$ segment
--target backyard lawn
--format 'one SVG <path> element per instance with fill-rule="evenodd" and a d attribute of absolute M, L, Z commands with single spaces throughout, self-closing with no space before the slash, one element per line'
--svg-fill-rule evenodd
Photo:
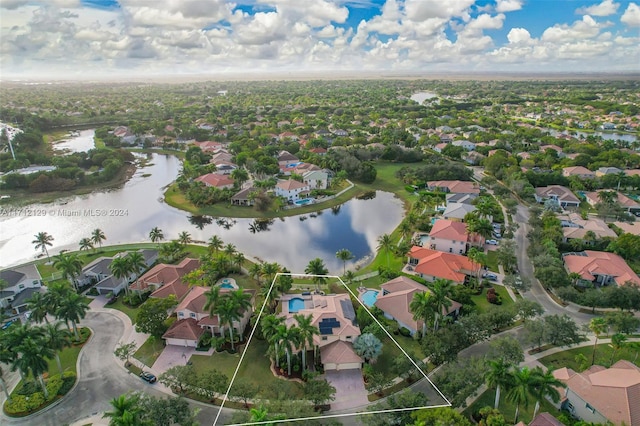
<path fill-rule="evenodd" d="M 544 365 L 550 369 L 554 370 L 558 368 L 567 367 L 577 371 L 582 371 L 584 367 L 590 366 L 593 353 L 593 346 L 587 346 L 585 347 L 575 348 L 547 356 L 539 360 Z M 640 367 L 640 343 L 628 343 L 626 347 L 620 348 L 614 356 L 614 349 L 607 343 L 603 344 L 598 344 L 596 351 L 595 364 L 608 367 L 619 360 L 628 360 Z M 579 354 L 583 354 L 587 361 L 583 361 L 581 366 L 580 358 L 576 359 Z"/>
<path fill-rule="evenodd" d="M 147 366 L 151 367 L 155 362 L 162 352 L 164 348 L 162 340 L 158 339 L 151 335 L 145 342 L 135 353 L 133 357 L 140 361 Z"/>
<path fill-rule="evenodd" d="M 291 395 L 301 395 L 302 388 L 300 384 L 289 381 L 283 381 L 272 374 L 270 370 L 270 362 L 266 355 L 268 348 L 268 344 L 264 341 L 253 337 L 251 341 L 244 359 L 238 373 L 238 377 L 243 377 L 248 379 L 261 389 L 266 389 L 269 384 L 275 381 L 281 381 L 288 384 Z M 194 354 L 190 359 L 196 371 L 201 372 L 216 369 L 224 374 L 231 379 L 240 360 L 241 350 L 236 354 L 230 354 L 226 352 L 216 353 L 210 356 Z"/>
<path fill-rule="evenodd" d="M 478 411 L 485 406 L 493 407 L 495 398 L 495 389 L 489 389 L 479 396 L 479 398 L 462 413 L 469 417 L 473 413 Z M 516 406 L 508 402 L 503 391 L 500 402 L 499 409 L 508 423 L 506 424 L 514 424 Z M 522 421 L 528 424 L 532 419 L 535 406 L 537 400 L 530 394 L 528 407 L 520 406 L 518 421 Z M 543 398 L 540 402 L 540 408 L 538 412 L 548 412 L 556 417 L 561 413 L 548 401 Z"/>

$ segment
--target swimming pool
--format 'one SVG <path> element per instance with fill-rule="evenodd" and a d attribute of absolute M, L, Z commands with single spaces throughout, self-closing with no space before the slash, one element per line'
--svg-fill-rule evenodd
<path fill-rule="evenodd" d="M 305 308 L 305 304 L 303 299 L 299 298 L 291 298 L 288 303 L 289 309 L 288 309 L 290 313 L 295 313 L 299 311 L 300 310 Z"/>
<path fill-rule="evenodd" d="M 226 283 L 222 282 L 224 283 L 220 284 L 220 288 L 229 289 L 234 289 L 234 286 L 230 283 Z"/>
<path fill-rule="evenodd" d="M 297 201 L 293 202 L 297 205 L 305 205 L 310 203 L 314 200 L 306 198 L 308 199 L 295 200 Z"/>
<path fill-rule="evenodd" d="M 379 291 L 372 290 L 368 290 L 364 292 L 362 296 L 362 300 L 365 305 L 369 307 L 373 307 L 377 298 Z"/>

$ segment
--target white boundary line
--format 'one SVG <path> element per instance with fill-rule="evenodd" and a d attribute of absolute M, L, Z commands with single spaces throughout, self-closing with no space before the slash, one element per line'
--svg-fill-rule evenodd
<path fill-rule="evenodd" d="M 250 343 L 258 326 L 266 305 L 267 301 L 276 281 L 280 275 L 285 275 L 295 277 L 312 277 L 319 276 L 338 279 L 351 295 L 366 311 L 391 340 L 411 362 L 414 366 L 433 387 L 437 392 L 446 402 L 446 404 L 396 409 L 381 410 L 364 412 L 314 416 L 299 418 L 233 424 L 228 426 L 236 426 L 257 425 L 310 420 L 329 418 L 350 417 L 374 414 L 388 413 L 410 411 L 421 409 L 452 407 L 451 403 L 424 372 L 398 343 L 368 308 L 342 280 L 339 276 L 327 275 L 299 274 L 291 273 L 277 273 L 274 277 L 254 325 L 248 338 L 237 366 L 232 377 L 212 426 L 216 426 L 237 375 Z"/>

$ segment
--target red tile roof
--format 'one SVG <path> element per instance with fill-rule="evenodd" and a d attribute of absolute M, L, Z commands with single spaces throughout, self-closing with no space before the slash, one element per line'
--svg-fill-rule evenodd
<path fill-rule="evenodd" d="M 618 285 L 624 285 L 627 281 L 640 286 L 640 278 L 627 264 L 622 257 L 616 254 L 612 253 L 597 251 L 590 251 L 588 250 L 583 252 L 586 256 L 571 254 L 563 256 L 566 268 L 570 273 L 578 273 L 582 279 L 589 281 L 593 281 L 597 275 L 603 275 L 612 276 Z"/>
<path fill-rule="evenodd" d="M 459 255 L 437 251 L 417 246 L 413 246 L 409 254 L 409 258 L 418 259 L 418 263 L 414 267 L 414 271 L 421 274 L 449 280 L 459 283 L 464 283 L 467 274 L 472 275 L 478 266 L 466 257 Z"/>
<path fill-rule="evenodd" d="M 429 237 L 455 241 L 462 241 L 466 242 L 468 238 L 467 233 L 467 226 L 465 223 L 443 219 L 440 219 L 435 222 L 429 235 Z"/>
<path fill-rule="evenodd" d="M 202 182 L 208 186 L 219 188 L 226 187 L 234 184 L 234 180 L 226 175 L 221 175 L 213 173 L 209 173 L 198 177 L 194 181 Z"/>
<path fill-rule="evenodd" d="M 162 338 L 166 339 L 171 338 L 191 340 L 198 340 L 205 330 L 203 328 L 199 327 L 196 320 L 192 318 L 188 318 L 186 319 L 178 320 L 171 325 L 167 331 L 163 334 Z"/>

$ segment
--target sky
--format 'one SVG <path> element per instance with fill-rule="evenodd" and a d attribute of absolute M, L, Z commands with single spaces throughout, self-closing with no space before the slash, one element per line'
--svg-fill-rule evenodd
<path fill-rule="evenodd" d="M 422 74 L 437 73 L 565 73 L 640 72 L 640 2 L 607 0 L 239 0 L 234 1 L 216 0 L 0 0 L 0 79 L 24 79 L 35 78 L 68 79 L 139 76 L 206 75 L 231 77 L 235 74 L 316 73 L 356 75 L 365 72 Z"/>

